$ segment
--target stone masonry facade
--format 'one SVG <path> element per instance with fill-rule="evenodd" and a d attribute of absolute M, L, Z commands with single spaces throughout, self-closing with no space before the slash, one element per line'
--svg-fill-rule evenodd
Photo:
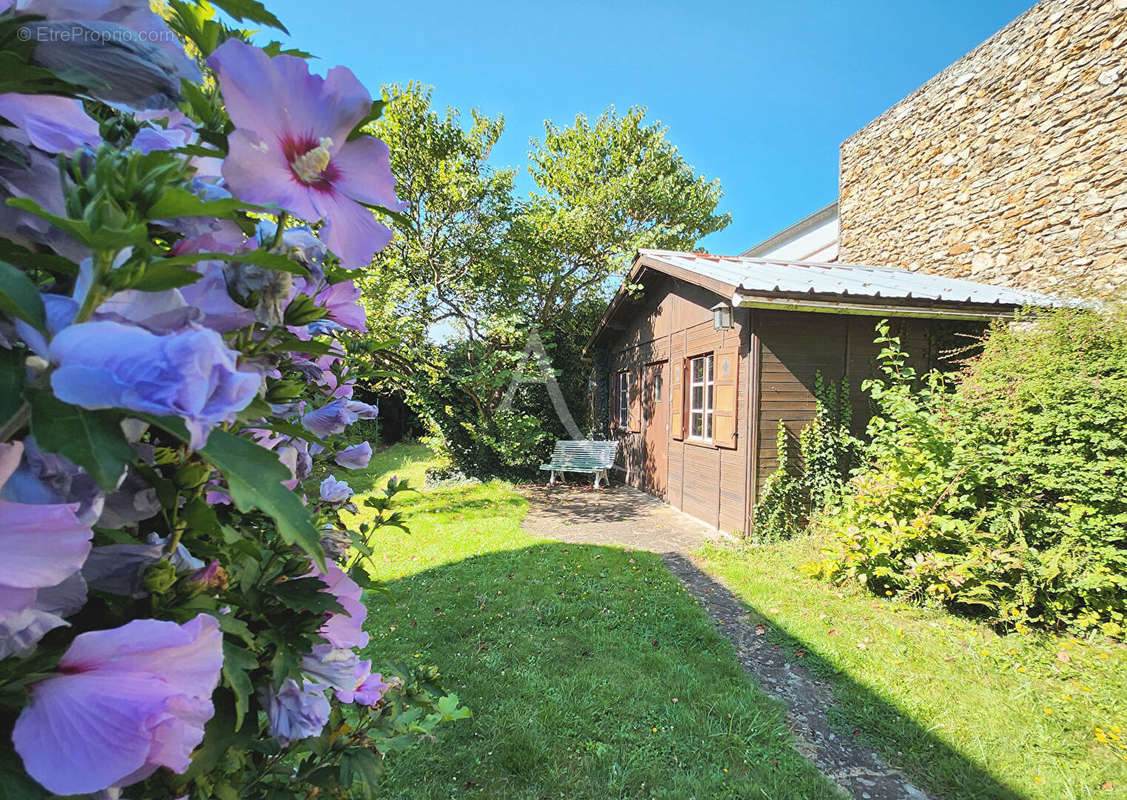
<path fill-rule="evenodd" d="M 894 266 L 1009 286 L 1083 296 L 1127 296 L 1127 0 L 1044 0 L 841 144 L 840 205 L 842 262 Z"/>

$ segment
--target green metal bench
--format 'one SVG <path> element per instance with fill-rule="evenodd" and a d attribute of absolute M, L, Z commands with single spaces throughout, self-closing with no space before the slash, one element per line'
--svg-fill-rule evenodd
<path fill-rule="evenodd" d="M 557 473 L 568 472 L 580 472 L 594 474 L 594 489 L 599 488 L 600 481 L 609 483 L 607 472 L 613 466 L 618 443 L 614 441 L 570 440 L 556 441 L 550 462 L 540 466 L 540 470 L 551 472 L 549 486 L 554 485 L 557 479 Z"/>

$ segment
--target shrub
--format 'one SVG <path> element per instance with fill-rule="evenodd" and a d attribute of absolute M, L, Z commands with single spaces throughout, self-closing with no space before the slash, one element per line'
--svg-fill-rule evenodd
<path fill-rule="evenodd" d="M 811 573 L 835 579 L 854 578 L 881 594 L 944 604 L 1006 626 L 1025 624 L 1099 630 L 1122 637 L 1127 600 L 1127 505 L 1122 489 L 1127 478 L 1127 323 L 1121 313 L 1070 309 L 1026 317 L 1016 323 L 994 325 L 980 354 L 955 378 L 931 372 L 919 377 L 907 364 L 898 340 L 880 325 L 882 377 L 865 384 L 879 411 L 869 426 L 863 467 L 854 478 L 841 507 L 817 520 L 836 539 L 825 560 L 810 567 Z"/>
<path fill-rule="evenodd" d="M 860 442 L 849 432 L 852 414 L 847 380 L 836 385 L 817 372 L 815 379 L 815 413 L 812 422 L 803 428 L 798 438 L 798 458 L 791 459 L 789 436 L 784 423 L 780 421 L 777 436 L 778 467 L 765 481 L 754 511 L 753 538 L 759 542 L 787 538 L 805 530 L 812 516 L 836 501 L 855 461 Z"/>

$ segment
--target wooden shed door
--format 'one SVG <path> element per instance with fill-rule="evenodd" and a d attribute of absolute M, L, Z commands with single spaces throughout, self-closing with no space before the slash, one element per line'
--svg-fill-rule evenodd
<path fill-rule="evenodd" d="M 668 361 L 646 365 L 644 376 L 643 411 L 644 462 L 642 472 L 644 490 L 663 497 L 667 488 L 668 461 L 667 457 L 670 396 Z"/>

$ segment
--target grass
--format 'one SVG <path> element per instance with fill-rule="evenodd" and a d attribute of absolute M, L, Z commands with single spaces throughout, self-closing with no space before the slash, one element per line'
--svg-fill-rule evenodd
<path fill-rule="evenodd" d="M 700 566 L 726 583 L 765 623 L 776 642 L 796 655 L 801 648 L 807 666 L 833 680 L 837 699 L 836 720 L 841 731 L 857 731 L 866 741 L 931 789 L 952 798 L 1015 797 L 1043 800 L 1127 797 L 1127 648 L 1109 641 L 1020 635 L 999 636 L 988 628 L 944 613 L 888 602 L 858 590 L 833 586 L 801 575 L 799 566 L 817 558 L 818 539 L 807 538 L 741 552 L 720 548 L 704 549 Z"/>
<path fill-rule="evenodd" d="M 436 742 L 424 743 L 391 762 L 384 793 L 390 798 L 417 800 L 457 797 L 532 800 L 542 798 L 795 798 L 829 798 L 835 795 L 821 775 L 791 747 L 779 706 L 747 682 L 730 646 L 656 556 L 609 547 L 583 546 L 534 539 L 520 530 L 527 503 L 507 485 L 498 482 L 437 488 L 401 500 L 412 533 L 378 532 L 375 576 L 387 582 L 395 599 L 369 597 L 370 656 L 378 663 L 417 660 L 439 666 L 443 685 L 474 711 L 473 718 L 442 729 Z M 381 485 L 392 471 L 420 486 L 430 456 L 424 448 L 400 445 L 377 454 L 366 473 L 349 476 L 354 487 Z"/>
<path fill-rule="evenodd" d="M 475 717 L 442 730 L 438 742 L 423 744 L 391 764 L 385 793 L 396 800 L 443 798 L 829 798 L 834 794 L 789 744 L 778 707 L 747 682 L 729 647 L 655 556 L 606 547 L 568 545 L 533 539 L 519 529 L 527 503 L 506 484 L 489 483 L 431 489 L 403 500 L 412 533 L 380 532 L 376 576 L 388 582 L 397 600 L 370 598 L 371 657 L 386 662 L 418 660 L 440 666 L 444 684 L 474 710 Z M 997 634 L 985 627 L 944 613 L 895 603 L 805 577 L 798 568 L 817 556 L 818 540 L 806 538 L 748 551 L 713 547 L 700 551 L 698 565 L 728 585 L 766 626 L 768 637 L 834 686 L 833 722 L 842 735 L 859 737 L 929 790 L 949 800 L 1060 800 L 1127 796 L 1127 648 L 1109 641 Z M 419 485 L 432 456 L 422 447 L 398 446 L 378 454 L 354 487 L 379 486 L 392 471 Z"/>

